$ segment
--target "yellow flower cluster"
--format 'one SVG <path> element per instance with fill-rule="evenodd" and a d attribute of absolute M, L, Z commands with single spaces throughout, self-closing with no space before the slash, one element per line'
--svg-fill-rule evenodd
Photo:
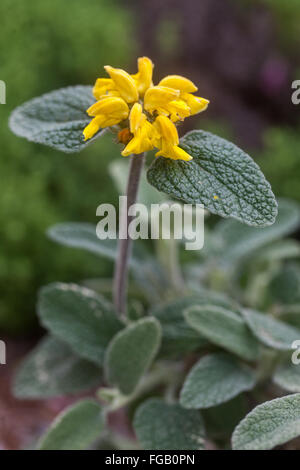
<path fill-rule="evenodd" d="M 138 61 L 138 74 L 130 75 L 126 71 L 108 66 L 104 67 L 110 78 L 98 78 L 93 89 L 93 93 L 97 101 L 87 110 L 88 115 L 93 117 L 92 121 L 87 125 L 83 132 L 85 140 L 90 139 L 102 128 L 118 125 L 120 126 L 119 141 L 127 145 L 122 152 L 123 156 L 140 153 L 157 148 L 156 156 L 163 156 L 171 159 L 188 161 L 193 158 L 179 146 L 179 138 L 175 123 L 182 121 L 187 117 L 203 111 L 207 108 L 209 101 L 193 94 L 198 88 L 187 78 L 177 75 L 169 75 L 162 79 L 157 86 L 153 86 L 152 78 L 153 70 L 153 63 L 148 57 L 140 57 Z"/>

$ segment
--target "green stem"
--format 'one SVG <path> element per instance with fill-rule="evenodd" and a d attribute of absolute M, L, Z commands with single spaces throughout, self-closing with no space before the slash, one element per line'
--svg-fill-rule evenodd
<path fill-rule="evenodd" d="M 272 377 L 273 374 L 276 367 L 277 366 L 280 359 L 280 355 L 275 351 L 265 348 L 262 353 L 262 355 L 259 366 L 257 370 L 257 384 L 259 384 L 263 383 Z"/>
<path fill-rule="evenodd" d="M 144 162 L 144 154 L 134 155 L 131 158 L 129 174 L 126 193 L 127 199 L 127 207 L 121 215 L 121 219 L 119 231 L 127 235 L 125 239 L 119 239 L 117 261 L 116 259 L 115 269 L 113 291 L 113 299 L 115 308 L 119 315 L 125 315 L 126 309 L 127 278 L 128 276 L 128 263 L 131 251 L 132 241 L 128 235 L 128 227 L 132 218 L 128 216 L 128 208 L 136 202 L 140 179 Z"/>
<path fill-rule="evenodd" d="M 168 363 L 164 364 L 156 364 L 156 367 L 144 377 L 133 393 L 129 395 L 122 395 L 117 388 L 108 388 L 102 387 L 96 392 L 99 399 L 107 403 L 105 406 L 105 412 L 108 413 L 115 411 L 126 406 L 142 396 L 144 394 L 148 393 L 158 386 L 169 386 L 173 384 L 178 385 L 179 378 L 182 379 L 182 373 L 180 364 L 176 363 Z"/>
<path fill-rule="evenodd" d="M 165 240 L 161 238 L 157 241 L 156 246 L 157 252 L 157 256 L 169 277 L 170 282 L 173 288 L 177 289 L 182 290 L 184 286 L 184 281 L 181 273 L 179 259 L 179 240 L 174 239 L 173 234 L 169 240 Z"/>

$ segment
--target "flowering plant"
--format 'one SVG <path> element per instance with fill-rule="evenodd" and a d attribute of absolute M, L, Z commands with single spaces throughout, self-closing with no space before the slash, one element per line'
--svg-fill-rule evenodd
<path fill-rule="evenodd" d="M 132 76 L 123 70 L 108 66 L 104 67 L 111 78 L 98 78 L 92 92 L 97 100 L 86 112 L 94 118 L 86 127 L 83 132 L 86 141 L 92 137 L 102 128 L 110 127 L 117 124 L 121 127 L 118 136 L 120 142 L 127 144 L 122 152 L 123 156 L 142 153 L 151 150 L 155 147 L 160 149 L 155 156 L 162 156 L 176 160 L 188 161 L 192 159 L 190 155 L 178 146 L 179 142 L 178 134 L 174 122 L 182 121 L 187 117 L 199 113 L 207 108 L 209 101 L 193 95 L 198 89 L 191 81 L 181 76 L 175 75 L 168 76 L 162 79 L 157 86 L 153 86 L 152 78 L 153 68 L 152 61 L 146 57 L 140 57 L 138 61 L 138 73 Z"/>
<path fill-rule="evenodd" d="M 252 158 L 230 142 L 208 132 L 193 130 L 179 140 L 177 127 L 185 118 L 206 110 L 209 101 L 195 95 L 197 88 L 192 81 L 179 75 L 169 75 L 153 85 L 153 62 L 142 56 L 138 61 L 138 72 L 132 75 L 110 66 L 105 67 L 108 77 L 98 78 L 94 86 L 75 86 L 55 91 L 34 99 L 16 109 L 10 119 L 10 127 L 17 135 L 67 153 L 79 152 L 102 136 L 106 130 L 112 130 L 122 148 L 123 157 L 131 156 L 126 192 L 128 207 L 136 201 L 139 185 L 154 187 L 148 203 L 161 192 L 184 203 L 203 204 L 207 211 L 225 218 L 208 236 L 208 246 L 201 255 L 202 266 L 186 265 L 185 276 L 177 275 L 179 269 L 173 241 L 162 245 L 158 239 L 158 260 L 142 249 L 130 251 L 131 240 L 127 236 L 117 241 L 97 239 L 94 228 L 87 224 L 70 223 L 57 225 L 49 230 L 49 236 L 57 242 L 115 260 L 114 282 L 84 281 L 80 284 L 53 283 L 43 288 L 39 294 L 38 313 L 42 324 L 50 333 L 22 364 L 17 374 L 14 387 L 16 395 L 23 398 L 38 398 L 77 393 L 98 387 L 92 399 L 82 399 L 59 416 L 37 446 L 42 449 L 87 449 L 99 436 L 117 448 L 174 449 L 201 449 L 208 445 L 227 447 L 234 427 L 249 410 L 242 397 L 251 395 L 251 403 L 260 403 L 258 396 L 266 379 L 282 386 L 285 374 L 293 374 L 284 354 L 299 336 L 299 330 L 284 319 L 270 318 L 256 310 L 265 308 L 267 296 L 266 291 L 259 291 L 249 274 L 246 288 L 231 289 L 239 272 L 243 271 L 245 259 L 261 260 L 261 249 L 294 229 L 299 224 L 299 209 L 289 202 L 283 202 L 276 222 L 277 204 L 269 184 Z M 235 429 L 232 439 L 233 449 L 271 448 L 298 435 L 295 412 L 299 403 L 299 394 L 268 401 L 254 409 Z M 132 423 L 138 440 L 123 441 L 115 430 L 109 426 L 107 417 L 123 408 L 133 410 L 138 406 Z M 157 153 L 144 178 L 144 153 L 155 148 Z M 272 251 L 270 246 L 262 270 L 265 276 L 272 276 Z M 216 416 L 225 416 L 230 428 L 216 424 Z M 130 218 L 127 213 L 120 221 L 127 234 Z M 296 379 L 290 380 L 287 390 L 297 389 Z M 128 268 L 134 278 L 127 289 Z M 144 399 L 151 393 L 162 398 Z M 271 412 L 275 417 L 271 424 L 267 418 Z M 224 271 L 228 273 L 229 282 L 225 281 Z M 126 174 L 123 166 L 118 174 Z"/>

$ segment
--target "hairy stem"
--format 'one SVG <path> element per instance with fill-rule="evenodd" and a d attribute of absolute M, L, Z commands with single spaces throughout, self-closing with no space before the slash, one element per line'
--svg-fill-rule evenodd
<path fill-rule="evenodd" d="M 170 282 L 173 288 L 181 291 L 184 287 L 184 281 L 181 273 L 179 259 L 179 253 L 178 240 L 174 239 L 173 234 L 169 240 L 165 240 L 161 238 L 156 243 L 157 256 L 169 277 Z"/>
<path fill-rule="evenodd" d="M 119 237 L 118 252 L 115 268 L 113 291 L 113 300 L 116 311 L 121 315 L 125 315 L 126 305 L 127 282 L 128 272 L 128 262 L 130 257 L 132 241 L 128 235 L 128 227 L 133 217 L 128 216 L 128 208 L 136 202 L 140 179 L 144 162 L 144 154 L 130 156 L 131 158 L 130 167 L 126 193 L 127 199 L 127 207 L 123 208 L 121 215 L 121 219 L 120 223 L 119 232 L 126 236 L 123 239 Z"/>

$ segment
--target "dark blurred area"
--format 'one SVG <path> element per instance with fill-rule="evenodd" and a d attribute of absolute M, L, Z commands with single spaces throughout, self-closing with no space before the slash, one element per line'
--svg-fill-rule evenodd
<path fill-rule="evenodd" d="M 117 197 L 107 170 L 108 162 L 120 157 L 118 148 L 109 136 L 77 155 L 66 155 L 15 137 L 8 129 L 8 118 L 12 109 L 31 98 L 54 89 L 76 84 L 92 84 L 98 76 L 104 75 L 103 66 L 107 64 L 125 68 L 133 74 L 136 69 L 136 58 L 140 55 L 149 55 L 155 63 L 155 82 L 167 74 L 181 74 L 190 78 L 199 86 L 199 94 L 211 100 L 208 112 L 186 121 L 181 133 L 193 128 L 202 128 L 230 138 L 253 156 L 260 165 L 271 183 L 276 196 L 285 196 L 300 200 L 299 184 L 300 172 L 300 107 L 291 103 L 291 82 L 300 78 L 300 0 L 131 0 L 45 1 L 1 0 L 0 13 L 2 20 L 0 32 L 0 79 L 6 83 L 7 90 L 6 105 L 0 105 L 1 240 L 0 265 L 0 336 L 15 338 L 35 337 L 37 330 L 35 315 L 36 294 L 39 287 L 54 280 L 75 281 L 87 277 L 111 275 L 112 264 L 53 244 L 45 235 L 46 228 L 61 221 L 96 221 L 96 208 L 102 202 L 115 202 Z M 21 342 L 20 355 L 25 350 Z M 56 411 L 57 405 L 50 404 Z"/>
<path fill-rule="evenodd" d="M 299 59 L 299 22 L 300 6 L 298 6 L 298 19 L 293 26 L 292 20 L 296 20 L 296 11 L 291 8 L 290 12 L 284 2 L 273 2 L 272 10 L 267 1 L 203 0 L 199 2 L 192 0 L 167 0 L 163 2 L 156 0 L 149 2 L 141 0 L 136 10 L 139 17 L 139 27 L 140 49 L 143 53 L 151 55 L 159 66 L 159 74 L 166 74 L 171 70 L 191 77 L 199 86 L 200 92 L 211 100 L 210 110 L 205 117 L 224 121 L 241 145 L 251 148 L 258 146 L 262 143 L 264 131 L 271 125 L 296 125 L 299 112 L 291 102 L 291 84 Z M 286 32 L 291 37 L 290 48 L 280 39 L 283 14 L 290 15 L 289 31 Z M 296 29 L 293 35 L 291 28 Z M 277 11 L 281 4 L 282 10 Z"/>

